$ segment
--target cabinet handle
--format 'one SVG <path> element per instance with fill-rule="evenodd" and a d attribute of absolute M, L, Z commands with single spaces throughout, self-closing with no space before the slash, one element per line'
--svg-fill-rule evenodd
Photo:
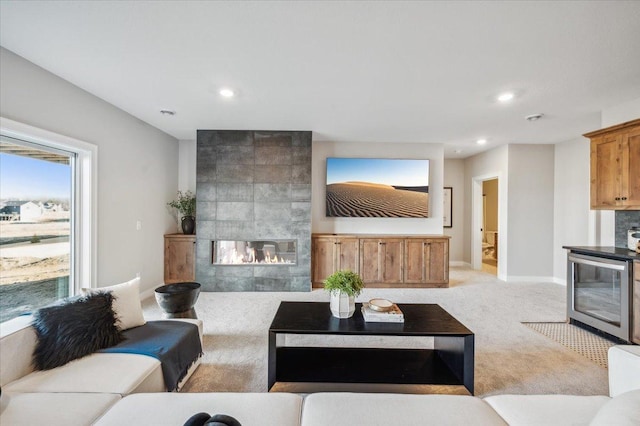
<path fill-rule="evenodd" d="M 620 199 L 624 200 L 627 200 L 627 197 L 623 197 Z"/>
<path fill-rule="evenodd" d="M 620 197 L 615 197 L 615 200 L 618 201 L 620 200 Z"/>

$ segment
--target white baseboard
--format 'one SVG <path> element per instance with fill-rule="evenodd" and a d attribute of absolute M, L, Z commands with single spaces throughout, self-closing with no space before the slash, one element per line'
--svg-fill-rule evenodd
<path fill-rule="evenodd" d="M 450 261 L 449 264 L 450 266 L 463 267 L 471 267 L 471 264 L 467 262 L 463 261 Z"/>
<path fill-rule="evenodd" d="M 560 282 L 556 277 L 548 276 L 507 276 L 506 281 L 509 283 L 526 283 L 537 282 L 550 283 L 563 284 L 563 282 Z"/>

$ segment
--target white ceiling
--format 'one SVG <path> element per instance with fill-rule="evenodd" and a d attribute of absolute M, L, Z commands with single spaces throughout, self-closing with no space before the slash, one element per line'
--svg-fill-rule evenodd
<path fill-rule="evenodd" d="M 600 126 L 600 110 L 640 97 L 640 1 L 494 2 L 218 2 L 196 1 L 1 1 L 0 17 L 0 45 L 183 141 L 195 139 L 197 129 L 313 130 L 315 140 L 371 142 L 409 142 L 444 143 L 446 158 L 463 157 L 507 143 L 554 143 L 569 140 Z M 507 89 L 517 93 L 510 105 L 499 104 L 494 97 Z M 239 94 L 231 100 L 219 97 L 218 90 L 227 85 Z M 544 112 L 544 117 L 536 122 L 525 121 L 524 116 Z M 489 140 L 485 148 L 474 145 L 477 138 Z M 160 109 L 176 110 L 176 116 L 161 115 Z"/>

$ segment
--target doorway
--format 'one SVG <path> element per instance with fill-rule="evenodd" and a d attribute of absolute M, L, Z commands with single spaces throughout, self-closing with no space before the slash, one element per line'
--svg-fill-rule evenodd
<path fill-rule="evenodd" d="M 501 177 L 500 171 L 472 177 L 471 184 L 471 222 L 470 245 L 471 267 L 476 270 L 483 270 L 483 257 L 493 258 L 495 253 L 495 272 L 491 271 L 501 280 L 506 280 L 507 274 L 506 262 L 507 244 L 506 234 L 507 224 L 507 204 L 506 179 Z M 495 205 L 495 212 L 496 222 L 489 222 L 485 224 L 485 208 L 490 211 Z M 494 197 L 485 191 L 484 185 L 485 181 L 493 181 L 489 185 L 493 185 L 498 189 Z M 487 193 L 487 197 L 482 196 Z"/>
<path fill-rule="evenodd" d="M 482 183 L 482 197 L 483 201 L 482 216 L 482 270 L 493 275 L 497 275 L 498 265 L 498 178 L 484 180 Z"/>

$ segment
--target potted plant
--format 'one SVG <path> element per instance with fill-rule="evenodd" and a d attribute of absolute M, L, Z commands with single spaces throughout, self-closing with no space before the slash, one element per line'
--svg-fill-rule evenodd
<path fill-rule="evenodd" d="M 349 270 L 338 270 L 324 280 L 324 289 L 331 292 L 330 307 L 333 316 L 337 318 L 349 318 L 355 313 L 355 297 L 359 295 L 364 287 L 364 284 L 360 276 L 354 272 Z"/>
<path fill-rule="evenodd" d="M 178 199 L 167 203 L 169 207 L 175 208 L 181 215 L 181 227 L 184 234 L 193 234 L 195 229 L 195 216 L 196 200 L 195 195 L 190 191 L 183 192 L 178 190 Z"/>

